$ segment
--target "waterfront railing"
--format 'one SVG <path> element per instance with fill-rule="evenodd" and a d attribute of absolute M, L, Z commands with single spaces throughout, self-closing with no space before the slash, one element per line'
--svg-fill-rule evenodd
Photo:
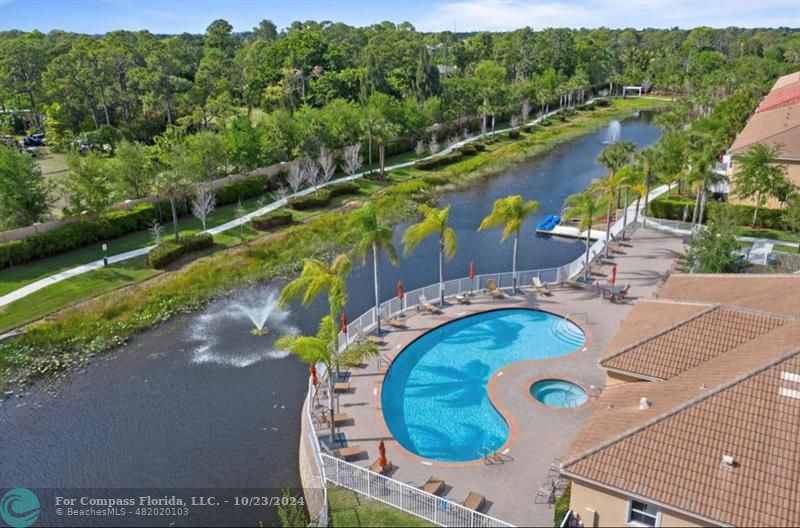
<path fill-rule="evenodd" d="M 440 526 L 447 526 L 476 528 L 489 527 L 508 527 L 513 526 L 503 521 L 467 508 L 460 504 L 424 491 L 414 486 L 390 478 L 326 454 L 322 454 L 326 478 L 333 483 L 431 522 Z"/>

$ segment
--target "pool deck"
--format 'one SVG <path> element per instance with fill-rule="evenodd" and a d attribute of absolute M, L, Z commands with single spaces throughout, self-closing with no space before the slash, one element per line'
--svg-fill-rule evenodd
<path fill-rule="evenodd" d="M 367 467 L 377 458 L 379 440 L 385 440 L 387 455 L 394 467 L 388 475 L 399 481 L 421 485 L 432 475 L 446 481 L 445 497 L 461 503 L 471 491 L 482 494 L 488 500 L 482 512 L 512 524 L 550 526 L 553 522 L 553 506 L 535 500 L 537 490 L 546 482 L 551 463 L 566 452 L 576 433 L 593 410 L 594 399 L 590 387 L 603 388 L 606 376 L 597 363 L 600 355 L 637 298 L 652 296 L 682 250 L 681 240 L 655 231 L 639 229 L 631 237 L 632 246 L 613 256 L 618 265 L 617 284 L 631 283 L 629 304 L 612 304 L 599 297 L 594 286 L 583 290 L 566 287 L 554 287 L 552 297 L 540 296 L 528 289 L 502 300 L 494 300 L 482 293 L 475 296 L 471 305 L 445 305 L 442 315 L 424 315 L 410 310 L 406 317 L 408 330 L 394 330 L 385 334 L 381 354 L 391 360 L 414 339 L 431 329 L 465 315 L 500 308 L 536 308 L 562 315 L 567 315 L 585 331 L 585 345 L 573 353 L 555 359 L 527 361 L 511 364 L 494 373 L 488 387 L 490 399 L 509 423 L 511 434 L 501 453 L 507 448 L 508 459 L 505 463 L 487 465 L 481 460 L 463 463 L 443 463 L 425 460 L 404 450 L 391 436 L 382 417 L 380 394 L 385 368 L 379 369 L 375 360 L 363 368 L 352 369 L 350 377 L 351 391 L 340 396 L 340 412 L 346 413 L 354 420 L 338 429 L 351 445 L 359 445 L 369 456 L 352 462 Z M 580 384 L 590 393 L 589 402 L 576 409 L 552 409 L 535 402 L 528 391 L 534 380 L 551 377 L 561 378 Z"/>

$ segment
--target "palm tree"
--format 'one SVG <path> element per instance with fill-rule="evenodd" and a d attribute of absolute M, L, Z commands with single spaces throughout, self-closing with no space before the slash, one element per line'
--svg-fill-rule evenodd
<path fill-rule="evenodd" d="M 580 229 L 586 229 L 586 242 L 584 273 L 584 280 L 588 280 L 590 268 L 589 266 L 591 239 L 591 232 L 594 220 L 602 209 L 603 205 L 602 200 L 590 192 L 585 191 L 568 197 L 566 201 L 568 208 L 565 214 L 566 219 L 575 218 L 580 218 Z"/>
<path fill-rule="evenodd" d="M 189 184 L 188 179 L 184 177 L 180 171 L 173 169 L 168 169 L 157 174 L 153 183 L 153 189 L 157 195 L 166 196 L 170 202 L 175 240 L 179 241 L 178 215 L 177 214 L 176 201 L 185 195 Z"/>
<path fill-rule="evenodd" d="M 612 176 L 620 169 L 629 162 L 632 155 L 636 150 L 636 145 L 629 141 L 617 141 L 604 149 L 596 160 L 608 170 L 608 175 Z M 616 202 L 616 207 L 619 208 L 620 204 L 620 195 L 617 193 Z"/>
<path fill-rule="evenodd" d="M 605 252 L 606 259 L 609 257 L 609 252 L 612 206 L 623 186 L 623 182 L 616 170 L 614 173 L 606 177 L 593 180 L 591 188 L 606 203 L 607 209 Z"/>
<path fill-rule="evenodd" d="M 790 186 L 786 177 L 786 168 L 777 162 L 781 149 L 780 147 L 771 147 L 759 143 L 750 148 L 746 153 L 735 156 L 735 160 L 739 166 L 736 177 L 734 190 L 737 196 L 742 199 L 752 199 L 755 203 L 752 225 L 756 226 L 758 209 L 764 206 L 768 197 L 773 196 L 778 197 L 780 190 Z"/>
<path fill-rule="evenodd" d="M 524 202 L 521 195 L 515 195 L 495 200 L 492 212 L 484 218 L 478 228 L 479 231 L 490 228 L 503 226 L 503 230 L 501 242 L 505 240 L 513 233 L 514 235 L 514 243 L 512 269 L 513 291 L 516 292 L 517 284 L 516 268 L 519 233 L 522 226 L 527 217 L 532 213 L 538 211 L 539 207 L 539 202 L 534 200 Z"/>
<path fill-rule="evenodd" d="M 649 194 L 653 176 L 656 168 L 660 161 L 660 152 L 653 147 L 641 150 L 636 157 L 638 164 L 641 169 L 640 173 L 644 178 L 644 197 L 643 220 L 643 225 L 646 225 L 646 218 L 649 199 Z M 639 207 L 637 198 L 637 209 L 636 213 L 638 218 Z"/>
<path fill-rule="evenodd" d="M 328 385 L 331 444 L 335 441 L 335 428 L 333 395 L 334 389 L 332 373 L 339 370 L 340 366 L 354 365 L 359 363 L 365 358 L 378 356 L 379 352 L 376 345 L 368 342 L 351 347 L 341 354 L 335 354 L 335 346 L 331 346 L 337 337 L 337 328 L 330 315 L 326 315 L 321 320 L 316 336 L 283 336 L 276 341 L 275 346 L 280 349 L 288 350 L 302 362 L 310 364 L 324 364 L 328 373 Z"/>
<path fill-rule="evenodd" d="M 406 254 L 412 252 L 423 241 L 434 234 L 439 236 L 439 267 L 440 303 L 444 304 L 444 259 L 451 260 L 457 251 L 457 239 L 455 230 L 447 225 L 450 211 L 450 206 L 440 209 L 436 209 L 426 205 L 420 205 L 419 210 L 423 217 L 421 221 L 408 227 L 404 232 L 402 240 Z"/>
<path fill-rule="evenodd" d="M 358 238 L 354 250 L 354 255 L 361 258 L 365 261 L 370 251 L 372 252 L 376 317 L 378 334 L 381 334 L 380 321 L 380 302 L 378 272 L 378 255 L 381 250 L 385 251 L 388 255 L 392 264 L 396 265 L 398 261 L 398 256 L 392 240 L 393 233 L 390 227 L 379 221 L 376 208 L 372 202 L 367 202 L 356 214 L 352 224 L 352 228 Z"/>
<path fill-rule="evenodd" d="M 636 180 L 638 176 L 636 166 L 629 164 L 627 164 L 618 171 L 614 178 L 617 179 L 624 198 L 623 209 L 623 225 L 621 235 L 622 240 L 625 239 L 627 223 L 627 215 L 629 190 L 636 184 Z"/>

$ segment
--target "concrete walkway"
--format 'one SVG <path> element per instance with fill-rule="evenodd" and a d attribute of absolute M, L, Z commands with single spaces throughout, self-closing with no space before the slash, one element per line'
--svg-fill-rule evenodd
<path fill-rule="evenodd" d="M 51 285 L 81 274 L 100 269 L 105 266 L 102 258 L 49 276 L 31 283 L 0 297 L 0 307 L 4 306 Z M 304 196 L 316 191 L 317 189 L 336 184 L 361 179 L 372 171 L 364 171 L 352 175 L 327 182 L 317 187 L 310 187 L 276 201 L 236 219 L 207 230 L 213 235 L 233 229 L 248 222 L 253 218 L 273 211 L 285 206 L 289 198 Z M 385 172 L 413 166 L 417 161 L 445 155 L 457 148 L 471 142 L 481 139 L 481 135 L 475 135 L 454 144 L 433 155 L 385 167 Z M 109 265 L 145 255 L 153 249 L 155 245 L 145 247 L 108 257 Z M 558 109 L 530 121 L 528 125 L 536 124 L 545 118 L 551 117 L 559 113 L 562 109 Z M 512 128 L 496 129 L 495 134 L 508 132 Z M 590 104 L 595 99 L 591 99 L 582 104 Z"/>
<path fill-rule="evenodd" d="M 482 461 L 454 464 L 428 461 L 410 453 L 394 441 L 385 424 L 381 409 L 381 390 L 384 371 L 374 363 L 351 371 L 350 382 L 354 390 L 340 396 L 340 411 L 348 414 L 354 420 L 340 429 L 350 443 L 366 450 L 367 456 L 355 463 L 368 467 L 377 456 L 379 440 L 385 440 L 388 456 L 394 466 L 389 476 L 397 480 L 421 485 L 432 475 L 447 482 L 444 497 L 461 502 L 472 491 L 485 495 L 488 501 L 483 513 L 520 526 L 551 526 L 553 521 L 553 507 L 535 499 L 537 491 L 546 480 L 551 463 L 564 454 L 578 431 L 593 409 L 594 398 L 580 408 L 563 410 L 544 407 L 530 398 L 529 387 L 534 379 L 552 377 L 563 378 L 579 383 L 585 388 L 605 386 L 604 374 L 596 364 L 601 353 L 631 308 L 631 304 L 611 304 L 599 298 L 595 286 L 585 289 L 557 288 L 549 298 L 527 291 L 499 302 L 481 294 L 468 306 L 446 306 L 442 315 L 421 315 L 414 312 L 407 314 L 408 330 L 388 332 L 381 353 L 392 360 L 415 338 L 435 327 L 467 314 L 504 307 L 531 307 L 566 315 L 583 327 L 587 337 L 585 347 L 558 359 L 521 362 L 506 366 L 493 374 L 488 386 L 490 398 L 509 423 L 511 434 L 506 446 L 508 459 L 504 464 L 485 465 Z M 618 266 L 617 284 L 631 283 L 631 298 L 651 297 L 682 250 L 681 239 L 655 231 L 638 229 L 631 238 L 632 246 L 613 256 Z"/>

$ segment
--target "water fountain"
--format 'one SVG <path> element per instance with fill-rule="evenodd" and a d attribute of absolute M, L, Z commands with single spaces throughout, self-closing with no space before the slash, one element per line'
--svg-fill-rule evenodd
<path fill-rule="evenodd" d="M 286 356 L 288 352 L 274 349 L 270 346 L 281 336 L 298 334 L 298 330 L 287 322 L 290 315 L 290 311 L 282 310 L 278 304 L 278 289 L 265 287 L 255 287 L 228 298 L 223 298 L 214 302 L 190 327 L 190 337 L 199 343 L 194 350 L 192 361 L 196 363 L 217 363 L 232 366 L 244 367 L 265 359 L 278 359 Z M 251 336 L 265 336 L 269 334 L 271 340 L 255 339 Z"/>
<path fill-rule="evenodd" d="M 621 127 L 620 122 L 616 120 L 613 120 L 609 123 L 605 139 L 602 144 L 612 144 L 616 142 L 620 139 Z"/>

